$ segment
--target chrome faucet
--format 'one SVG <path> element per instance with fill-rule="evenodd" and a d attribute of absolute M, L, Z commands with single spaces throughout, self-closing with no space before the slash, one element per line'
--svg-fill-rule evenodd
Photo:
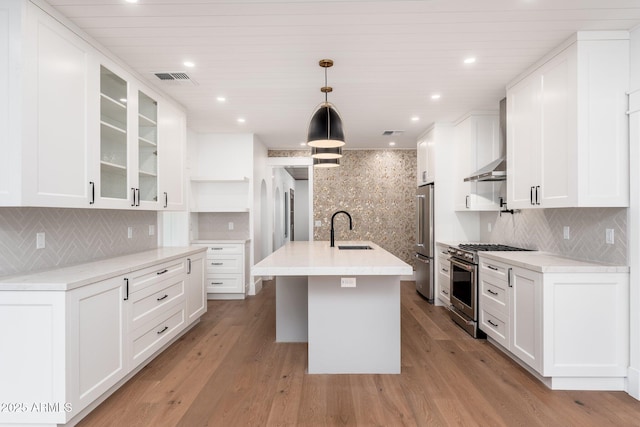
<path fill-rule="evenodd" d="M 334 232 L 334 219 L 337 214 L 344 213 L 349 219 L 349 229 L 352 230 L 352 219 L 349 213 L 343 210 L 335 212 L 332 216 L 331 221 L 330 246 L 330 247 L 334 247 L 335 245 Z"/>

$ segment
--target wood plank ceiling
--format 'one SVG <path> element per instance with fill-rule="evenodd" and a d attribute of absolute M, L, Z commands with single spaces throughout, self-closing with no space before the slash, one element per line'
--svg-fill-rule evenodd
<path fill-rule="evenodd" d="M 305 140 L 308 122 L 315 107 L 323 100 L 324 71 L 317 65 L 320 58 L 332 58 L 336 63 L 328 72 L 328 83 L 335 89 L 329 96 L 344 118 L 348 148 L 386 148 L 391 140 L 400 148 L 414 148 L 417 136 L 435 121 L 454 121 L 471 110 L 496 110 L 500 99 L 505 96 L 506 84 L 577 30 L 628 30 L 640 23 L 640 0 L 429 0 L 425 1 L 355 0 L 283 0 L 140 0 L 134 4 L 121 0 L 46 0 L 49 4 L 154 85 L 163 89 L 188 110 L 188 126 L 196 132 L 252 132 L 271 149 L 296 149 Z M 154 72 L 185 72 L 198 84 L 178 85 L 159 82 Z M 403 130 L 403 134 L 390 137 L 381 135 L 385 130 Z M 477 58 L 473 65 L 462 62 L 469 57 Z M 189 69 L 182 64 L 190 60 L 196 65 Z M 216 101 L 223 95 L 225 102 Z"/>

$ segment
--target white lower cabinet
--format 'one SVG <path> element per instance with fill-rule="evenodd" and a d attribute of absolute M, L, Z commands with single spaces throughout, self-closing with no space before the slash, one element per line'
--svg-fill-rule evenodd
<path fill-rule="evenodd" d="M 100 396 L 127 374 L 126 343 L 125 334 L 126 330 L 125 305 L 126 287 L 123 277 L 116 277 L 70 292 L 67 317 L 68 327 L 72 328 L 69 344 L 77 344 L 77 351 L 71 351 L 68 356 L 71 359 L 78 358 L 71 366 L 77 366 L 77 371 L 71 370 L 69 386 L 72 390 L 77 386 L 77 391 L 71 391 L 71 396 L 76 396 L 77 401 L 72 401 L 74 411 L 81 410 Z"/>
<path fill-rule="evenodd" d="M 437 263 L 436 278 L 436 297 L 440 304 L 441 305 L 450 306 L 450 270 L 449 255 L 446 246 L 437 245 L 436 248 Z"/>
<path fill-rule="evenodd" d="M 628 297 L 629 287 L 628 272 L 600 269 L 554 268 L 553 272 L 534 271 L 504 262 L 500 262 L 480 255 L 479 289 L 480 327 L 495 344 L 528 367 L 551 389 L 624 390 L 628 363 L 628 324 L 629 320 Z"/>
<path fill-rule="evenodd" d="M 209 241 L 199 241 L 193 243 L 207 247 L 206 258 L 204 265 L 204 272 L 206 292 L 209 299 L 245 299 L 246 280 L 249 276 L 246 271 L 248 263 L 248 254 L 246 241 L 216 240 Z"/>
<path fill-rule="evenodd" d="M 12 410 L 0 411 L 0 424 L 18 425 L 23 424 L 37 425 L 74 424 L 87 414 L 88 408 L 94 402 L 103 400 L 140 366 L 150 361 L 159 351 L 182 333 L 206 311 L 203 275 L 204 250 L 190 248 L 184 255 L 170 260 L 158 259 L 155 252 L 146 259 L 138 254 L 131 255 L 137 260 L 128 267 L 121 267 L 128 257 L 102 261 L 0 281 L 0 324 L 7 326 L 0 329 L 0 339 L 3 349 L 0 353 L 0 402 L 12 403 Z"/>

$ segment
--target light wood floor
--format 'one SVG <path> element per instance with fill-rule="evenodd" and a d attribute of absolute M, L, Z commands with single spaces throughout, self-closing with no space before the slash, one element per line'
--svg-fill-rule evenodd
<path fill-rule="evenodd" d="M 551 391 L 486 341 L 473 339 L 451 322 L 444 308 L 427 304 L 415 291 L 413 282 L 402 282 L 402 375 L 305 375 L 306 344 L 275 344 L 275 300 L 273 283 L 268 283 L 259 295 L 243 301 L 209 301 L 208 311 L 199 324 L 163 353 L 83 420 L 79 426 L 293 426 L 297 425 L 428 426 L 452 425 L 477 426 L 640 426 L 640 403 L 623 392 L 593 392 Z"/>

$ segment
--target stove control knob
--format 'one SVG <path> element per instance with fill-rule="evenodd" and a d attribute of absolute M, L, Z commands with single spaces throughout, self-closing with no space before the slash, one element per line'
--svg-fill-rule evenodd
<path fill-rule="evenodd" d="M 469 254 L 465 254 L 465 257 L 468 259 L 473 259 L 473 255 Z"/>

